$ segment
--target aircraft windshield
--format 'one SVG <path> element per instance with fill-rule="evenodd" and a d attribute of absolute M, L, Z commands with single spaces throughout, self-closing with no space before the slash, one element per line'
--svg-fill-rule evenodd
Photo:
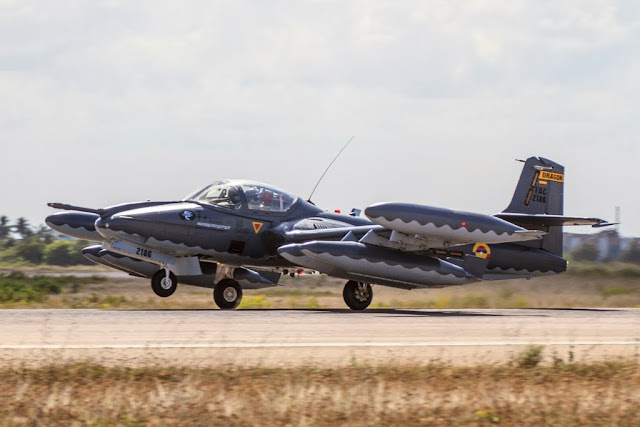
<path fill-rule="evenodd" d="M 245 206 L 251 210 L 275 212 L 287 212 L 296 201 L 297 197 L 275 188 L 259 183 L 247 181 L 230 181 L 224 181 L 216 182 L 188 196 L 185 200 L 192 200 L 237 210 Z"/>

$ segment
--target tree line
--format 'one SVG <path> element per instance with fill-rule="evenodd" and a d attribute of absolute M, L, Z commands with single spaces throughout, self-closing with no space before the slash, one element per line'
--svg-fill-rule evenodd
<path fill-rule="evenodd" d="M 48 227 L 44 226 L 32 227 L 26 218 L 21 217 L 12 222 L 7 216 L 3 215 L 0 218 L 0 263 L 7 265 L 36 265 L 41 264 L 67 266 L 78 265 L 95 265 L 81 254 L 81 250 L 90 243 L 83 240 L 69 240 L 61 239 Z"/>
<path fill-rule="evenodd" d="M 579 261 L 594 262 L 602 259 L 597 243 L 594 241 L 586 241 L 577 245 L 570 253 L 572 260 Z M 640 264 L 640 239 L 634 239 L 626 249 L 622 251 L 614 258 L 609 258 L 605 261 L 618 261 L 622 262 Z"/>

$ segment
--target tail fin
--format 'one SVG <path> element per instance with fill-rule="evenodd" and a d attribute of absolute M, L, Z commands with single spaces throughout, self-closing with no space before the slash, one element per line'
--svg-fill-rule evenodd
<path fill-rule="evenodd" d="M 530 157 L 524 162 L 524 166 L 511 202 L 503 212 L 508 213 L 518 213 L 532 215 L 563 215 L 564 189 L 564 167 L 550 160 L 540 157 Z M 562 256 L 563 237 L 562 232 L 562 226 L 541 226 L 524 222 L 518 225 L 531 229 L 541 229 L 549 233 L 542 239 L 525 245 L 542 248 L 556 255 Z"/>
<path fill-rule="evenodd" d="M 564 181 L 564 167 L 545 158 L 531 157 L 525 162 L 521 175 L 511 202 L 504 212 L 513 213 L 559 215 L 563 215 Z"/>

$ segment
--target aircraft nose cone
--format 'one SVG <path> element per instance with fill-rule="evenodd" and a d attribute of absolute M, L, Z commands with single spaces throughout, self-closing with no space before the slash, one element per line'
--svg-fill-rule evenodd
<path fill-rule="evenodd" d="M 95 220 L 94 225 L 96 229 L 101 228 L 106 228 L 106 226 L 104 220 L 101 218 L 99 218 Z"/>
<path fill-rule="evenodd" d="M 151 236 L 157 236 L 162 229 L 159 225 L 162 218 L 154 212 L 150 212 L 139 210 L 132 210 L 117 213 L 99 218 L 95 222 L 96 231 L 105 238 L 109 240 L 120 240 L 138 243 Z"/>
<path fill-rule="evenodd" d="M 97 232 L 102 236 L 106 238 L 110 238 L 109 233 L 108 235 L 109 227 L 109 223 L 108 219 L 104 218 L 99 218 L 95 221 L 94 225 Z"/>
<path fill-rule="evenodd" d="M 95 228 L 98 233 L 107 239 L 118 239 L 122 237 L 122 235 L 129 232 L 128 228 L 125 223 L 126 221 L 122 218 L 120 218 L 117 214 L 111 216 L 98 218 L 95 222 Z"/>
<path fill-rule="evenodd" d="M 108 229 L 109 227 L 109 222 L 107 218 L 98 218 L 95 222 L 94 224 L 96 229 Z"/>

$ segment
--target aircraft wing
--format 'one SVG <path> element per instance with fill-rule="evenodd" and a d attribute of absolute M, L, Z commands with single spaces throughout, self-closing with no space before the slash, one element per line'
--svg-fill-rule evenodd
<path fill-rule="evenodd" d="M 540 239 L 547 233 L 543 231 L 527 229 L 494 216 L 439 208 L 422 205 L 399 203 L 379 203 L 368 207 L 365 211 L 365 215 L 373 222 L 391 231 L 388 237 L 389 243 L 385 244 L 383 236 L 373 230 L 362 238 L 360 242 L 384 246 L 408 251 L 425 250 L 433 248 L 441 248 L 479 242 L 490 244 L 517 242 Z"/>
<path fill-rule="evenodd" d="M 364 213 L 374 224 L 370 225 L 306 231 L 291 231 L 284 236 L 286 243 L 278 248 L 278 253 L 293 263 L 325 273 L 358 281 L 408 289 L 427 286 L 434 287 L 465 283 L 470 280 L 481 280 L 490 259 L 470 255 L 462 256 L 458 264 L 420 253 L 427 250 L 481 242 L 488 244 L 529 241 L 542 238 L 545 232 L 527 229 L 491 215 L 455 211 L 420 205 L 400 203 L 380 203 L 368 207 Z"/>
<path fill-rule="evenodd" d="M 442 248 L 480 242 L 490 244 L 527 241 L 539 239 L 547 233 L 543 231 L 526 229 L 503 219 L 493 216 L 431 207 L 427 206 L 401 203 L 379 203 L 366 208 L 365 214 L 374 224 L 370 225 L 313 230 L 297 230 L 286 233 L 285 244 L 332 240 L 354 241 L 373 246 L 379 246 L 406 251 L 422 251 L 434 248 Z"/>

